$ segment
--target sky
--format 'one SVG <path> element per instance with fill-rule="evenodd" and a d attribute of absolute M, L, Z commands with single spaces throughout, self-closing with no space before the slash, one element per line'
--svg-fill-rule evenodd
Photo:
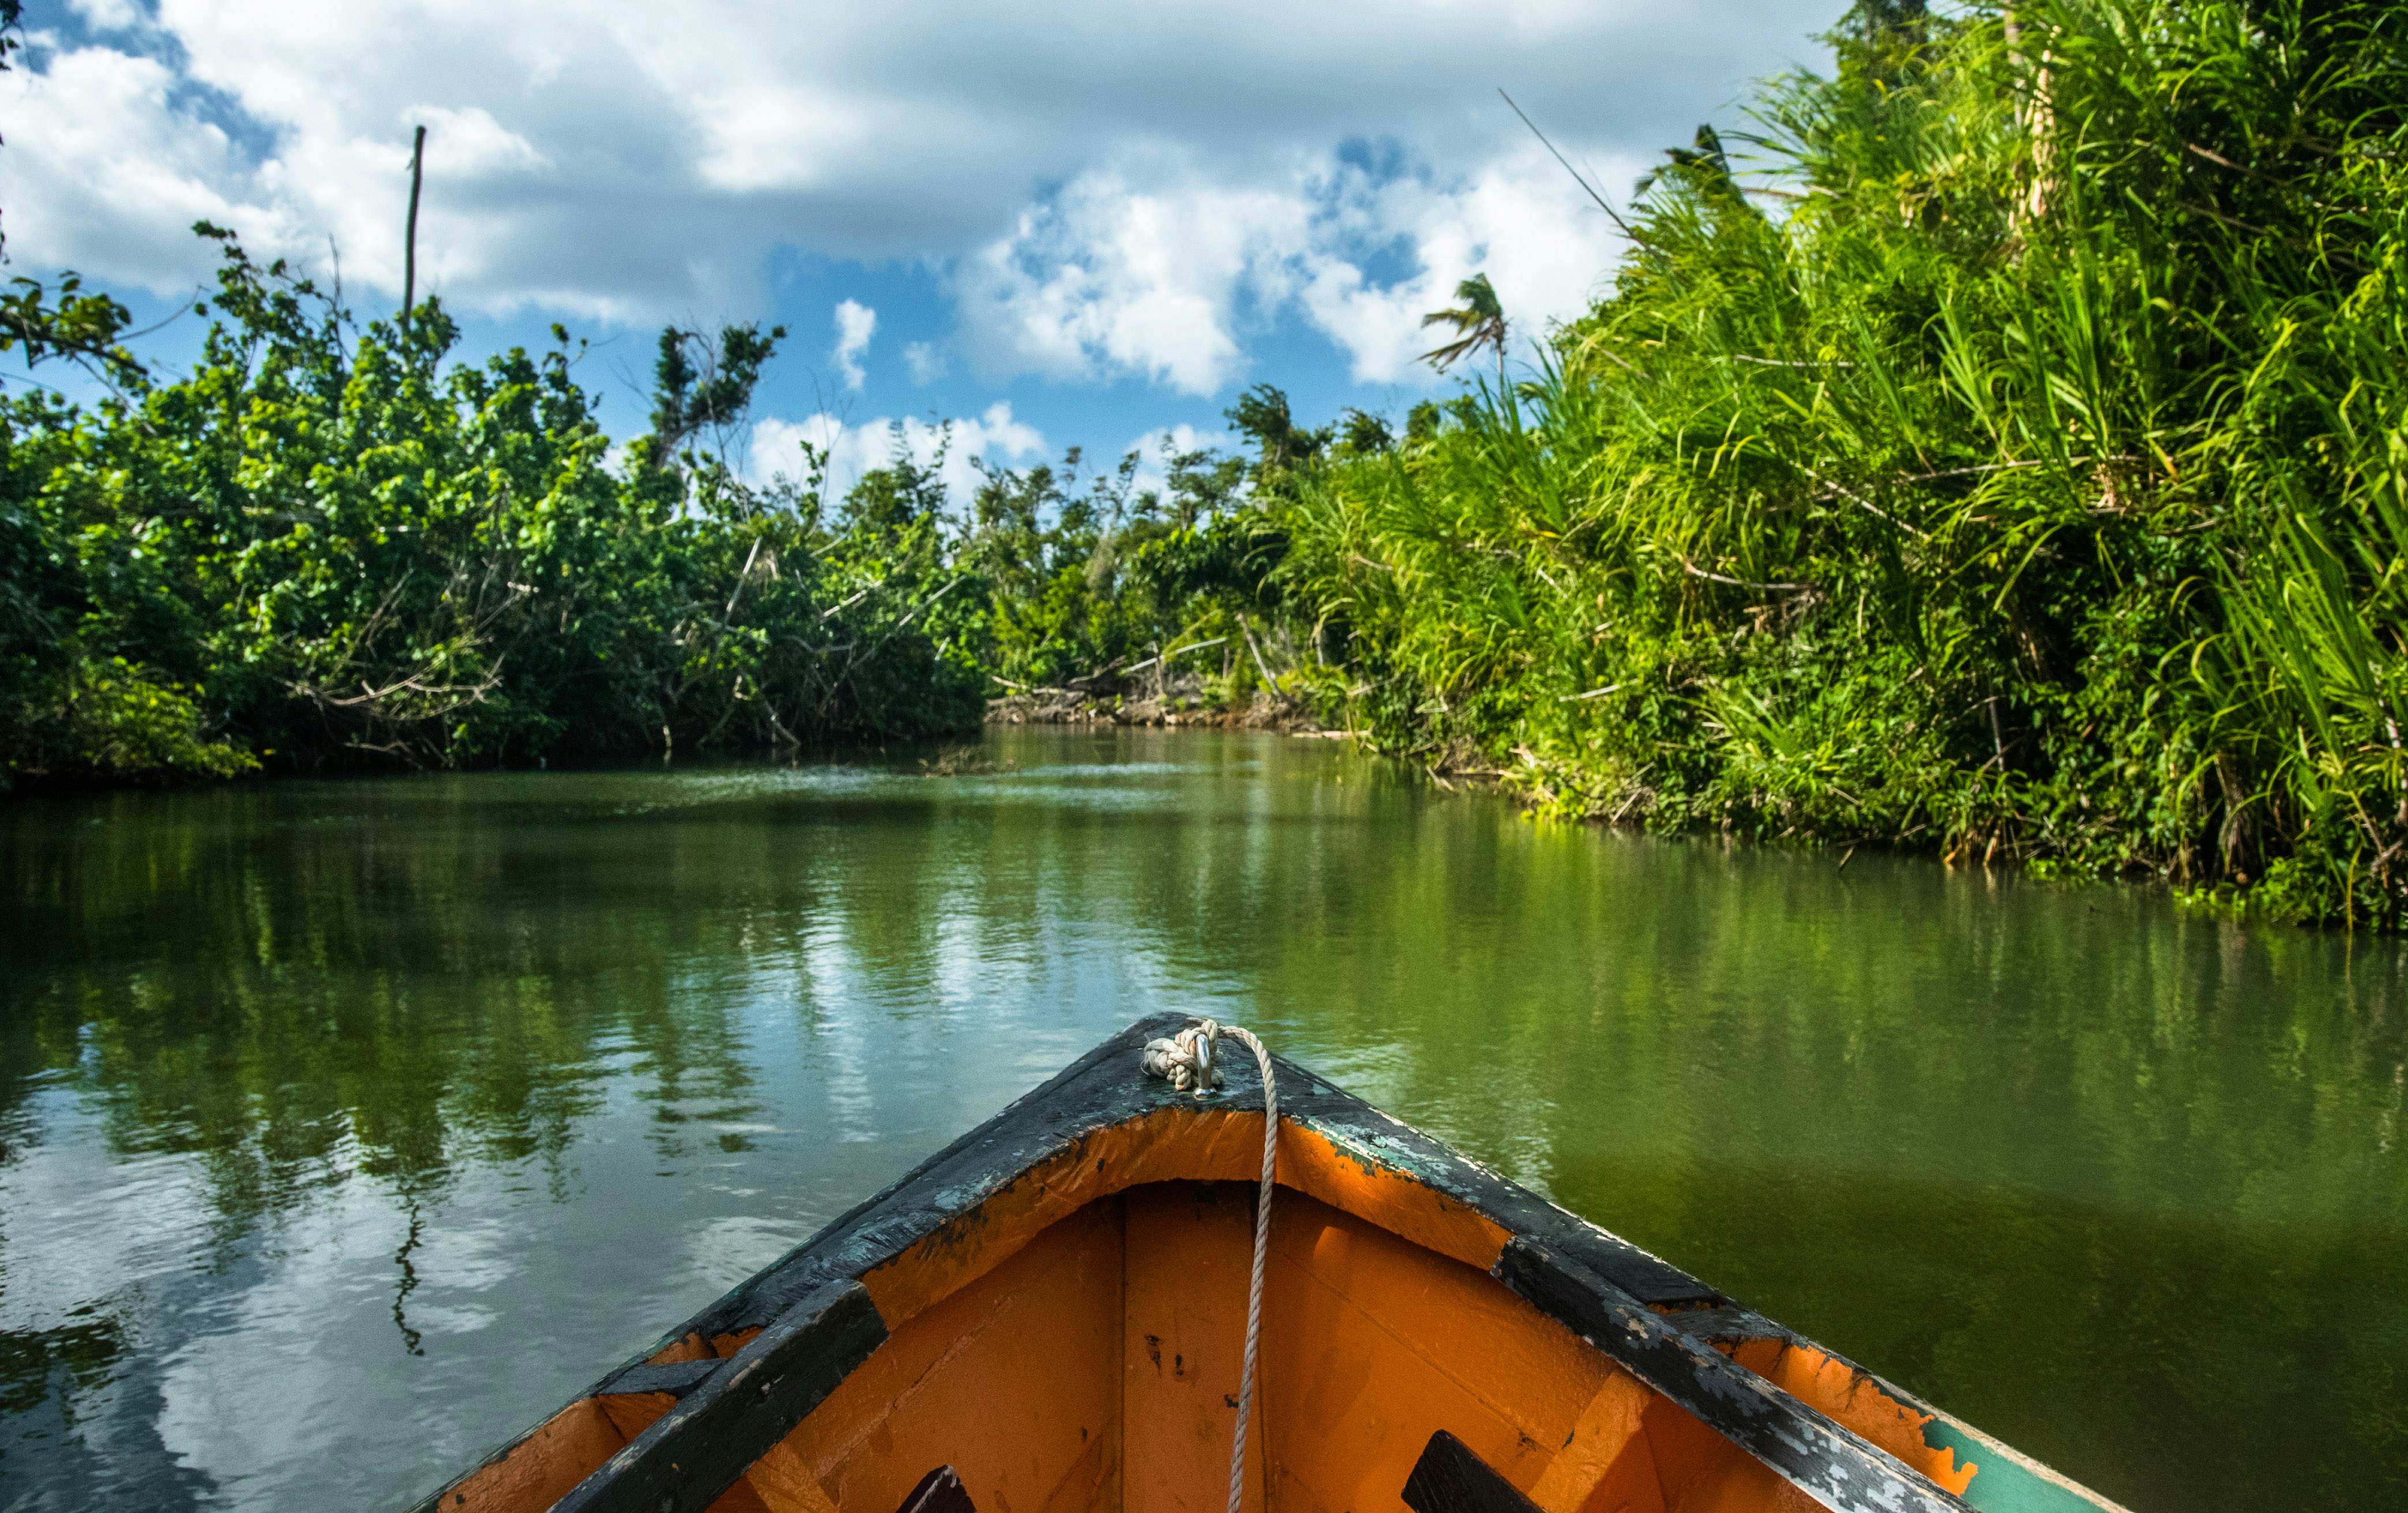
<path fill-rule="evenodd" d="M 255 257 L 286 256 L 372 316 L 399 305 L 411 131 L 428 128 L 417 277 L 463 323 L 463 356 L 547 345 L 555 321 L 591 343 L 578 371 L 615 435 L 639 433 L 657 331 L 756 320 L 789 332 L 759 392 L 744 465 L 757 477 L 795 470 L 802 437 L 833 447 L 839 478 L 885 460 L 895 421 L 925 456 L 949 418 L 955 483 L 972 457 L 1019 466 L 1081 445 L 1093 456 L 1225 440 L 1223 411 L 1250 383 L 1277 383 L 1311 422 L 1352 406 L 1392 416 L 1456 382 L 1417 360 L 1435 341 L 1419 324 L 1469 274 L 1486 273 L 1525 341 L 1587 307 L 1621 253 L 1612 222 L 1498 96 L 1504 90 L 1612 200 L 1704 121 L 1733 122 L 1750 79 L 1818 62 L 1837 0 L 1426 0 L 1010 5 L 936 0 L 837 5 L 710 0 L 631 7 L 566 1 L 28 0 L 28 49 L 0 87 L 0 214 L 12 277 L 74 269 L 156 321 L 204 291 L 215 256 L 188 229 L 198 219 L 234 228 Z M 145 344 L 171 370 L 197 350 L 199 322 L 187 314 Z"/>

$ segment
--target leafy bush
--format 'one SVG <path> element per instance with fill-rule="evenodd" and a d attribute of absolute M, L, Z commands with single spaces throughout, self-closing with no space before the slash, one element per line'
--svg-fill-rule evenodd
<path fill-rule="evenodd" d="M 478 764 L 947 731 L 978 720 L 981 679 L 966 658 L 940 655 L 922 615 L 962 574 L 932 543 L 939 523 L 910 517 L 822 530 L 798 484 L 769 492 L 745 486 L 717 455 L 668 445 L 739 412 L 773 337 L 736 327 L 713 349 L 680 332 L 663 349 L 663 413 L 678 434 L 638 439 L 619 467 L 571 371 L 572 349 L 445 366 L 453 327 L 431 301 L 401 330 L 382 321 L 361 330 L 307 282 L 253 264 L 229 240 L 204 358 L 191 377 L 164 384 L 128 376 L 118 397 L 80 411 L 37 393 L 0 406 L 0 557 L 6 569 L 0 662 L 11 773 L 108 776 L 386 764 Z M 670 393 L 695 352 L 712 377 L 690 394 Z M 748 364 L 729 393 L 727 355 Z"/>

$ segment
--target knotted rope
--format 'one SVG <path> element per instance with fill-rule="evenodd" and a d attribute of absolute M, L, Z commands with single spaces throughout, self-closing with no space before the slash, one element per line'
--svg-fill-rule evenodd
<path fill-rule="evenodd" d="M 1145 1073 L 1168 1079 L 1175 1091 L 1203 1093 L 1223 1083 L 1215 1059 L 1216 1040 L 1224 1035 L 1249 1047 L 1256 1059 L 1264 1101 L 1265 1136 L 1248 1299 L 1241 1375 L 1230 1470 L 1227 1513 L 1241 1513 L 1247 1439 L 1255 1378 L 1279 1124 L 1275 1078 L 1270 1054 L 1260 1040 L 1248 1030 L 1203 1019 L 1171 1036 L 1148 1042 L 1140 1057 Z"/>

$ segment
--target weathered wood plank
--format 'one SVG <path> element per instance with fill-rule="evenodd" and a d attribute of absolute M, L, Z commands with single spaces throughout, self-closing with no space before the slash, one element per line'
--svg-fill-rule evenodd
<path fill-rule="evenodd" d="M 554 1506 L 554 1513 L 702 1513 L 883 1342 L 887 1333 L 865 1288 L 851 1280 L 827 1285 L 799 1301 Z"/>
<path fill-rule="evenodd" d="M 1536 1306 L 1591 1342 L 1641 1379 L 1836 1513 L 1966 1513 L 1970 1506 L 1869 1442 L 1713 1349 L 1711 1345 L 1542 1243 L 1521 1237 L 1509 1243 L 1495 1270 L 1500 1280 Z"/>
<path fill-rule="evenodd" d="M 709 1377 L 728 1363 L 716 1357 L 693 1361 L 661 1363 L 640 1363 L 624 1367 L 597 1386 L 589 1396 L 646 1393 L 663 1393 L 681 1399 L 701 1385 Z"/>
<path fill-rule="evenodd" d="M 1448 1431 L 1435 1432 L 1408 1477 L 1401 1497 L 1413 1513 L 1541 1513 L 1537 1505 Z"/>
<path fill-rule="evenodd" d="M 1731 1306 L 1662 1315 L 1667 1322 L 1701 1339 L 1736 1341 L 1770 1338 L 1799 1343 L 1800 1337 L 1751 1309 Z"/>

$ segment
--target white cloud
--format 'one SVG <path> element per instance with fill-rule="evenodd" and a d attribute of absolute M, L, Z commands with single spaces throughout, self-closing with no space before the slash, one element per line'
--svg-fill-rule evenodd
<path fill-rule="evenodd" d="M 789 7 L 764 0 L 688 0 L 666 26 L 651 12 L 546 0 L 370 0 L 302 7 L 282 0 L 159 0 L 149 21 L 127 0 L 74 0 L 74 46 L 37 46 L 1 85 L 0 197 L 20 264 L 79 263 L 90 275 L 173 292 L 207 277 L 211 258 L 184 230 L 197 215 L 235 224 L 256 251 L 318 259 L 335 237 L 353 289 L 398 292 L 409 125 L 429 123 L 421 282 L 465 308 L 648 321 L 760 305 L 768 256 L 781 247 L 828 260 L 910 260 L 956 271 L 970 319 L 966 353 L 1028 372 L 1130 374 L 1193 391 L 1238 374 L 1262 302 L 1310 292 L 1305 308 L 1341 337 L 1362 373 L 1398 370 L 1401 315 L 1450 261 L 1551 291 L 1579 282 L 1551 260 L 1596 257 L 1595 216 L 1569 183 L 1526 169 L 1534 147 L 1492 90 L 1503 82 L 1570 151 L 1613 164 L 1608 186 L 1731 98 L 1742 79 L 1803 55 L 1838 0 L 1707 0 L 1674 7 L 1630 0 L 1295 5 L 1266 0 L 1172 0 L 1152 6 L 1063 0 L 1039 27 L 1010 9 L 951 0 L 899 7 Z M 1358 161 L 1406 153 L 1418 164 L 1403 180 L 1330 170 L 1348 143 Z M 1355 236 L 1405 246 L 1403 274 L 1354 255 Z M 1433 227 L 1452 207 L 1481 221 L 1453 242 Z"/>
<path fill-rule="evenodd" d="M 944 376 L 949 365 L 944 354 L 932 344 L 925 342 L 913 342 L 906 345 L 902 353 L 906 367 L 914 384 L 924 386 Z"/>
<path fill-rule="evenodd" d="M 826 453 L 826 496 L 831 502 L 841 497 L 867 471 L 890 465 L 898 446 L 920 466 L 936 465 L 954 503 L 966 501 L 978 484 L 973 460 L 1008 464 L 1025 464 L 1047 454 L 1046 439 L 1036 428 L 1014 419 L 1010 403 L 997 401 L 978 417 L 943 423 L 910 417 L 897 421 L 884 417 L 853 424 L 824 411 L 800 420 L 767 419 L 755 422 L 747 472 L 758 483 L 782 474 L 798 479 L 804 472 L 803 447 L 807 444 Z"/>
<path fill-rule="evenodd" d="M 848 389 L 858 391 L 864 387 L 866 372 L 862 363 L 875 329 L 877 319 L 875 310 L 848 298 L 835 307 L 834 320 L 838 337 L 831 353 L 831 360 L 838 367 Z"/>
<path fill-rule="evenodd" d="M 1278 289 L 1288 256 L 1306 240 L 1310 207 L 1296 193 L 1198 182 L 1168 164 L 1145 174 L 1111 169 L 1082 176 L 1049 202 L 1024 212 L 1010 234 L 988 245 L 968 263 L 959 284 L 962 317 L 974 350 L 991 369 L 1034 372 L 1055 378 L 1133 375 L 1196 394 L 1211 394 L 1236 378 L 1242 361 L 1234 322 L 1241 292 Z"/>
<path fill-rule="evenodd" d="M 1458 280 L 1484 271 L 1522 335 L 1532 337 L 1583 310 L 1619 247 L 1611 224 L 1535 142 L 1460 174 L 1442 175 L 1424 164 L 1397 165 L 1379 175 L 1332 157 L 1298 161 L 1282 180 L 1247 189 L 1212 182 L 1180 165 L 1103 169 L 1074 181 L 968 261 L 960 281 L 960 309 L 969 345 L 990 372 L 1032 372 L 1058 378 L 1140 377 L 1196 394 L 1211 394 L 1244 378 L 1243 335 L 1291 302 L 1348 355 L 1357 382 L 1435 381 L 1415 361 L 1430 345 L 1420 326 L 1424 313 L 1450 302 Z M 1409 269 L 1382 282 L 1369 268 L 1398 262 Z M 1608 160 L 1636 176 L 1637 161 Z"/>
<path fill-rule="evenodd" d="M 279 244 L 298 236 L 300 223 L 264 203 L 251 172 L 225 131 L 171 100 L 179 80 L 157 60 L 98 47 L 52 52 L 41 70 L 22 69 L 0 78 L 0 99 L 7 102 L 7 147 L 0 150 L 0 195 L 10 259 L 22 268 L 77 268 L 99 278 L 123 279 L 159 290 L 184 290 L 206 277 L 210 260 L 188 229 L 199 219 L 230 225 L 254 242 Z"/>
<path fill-rule="evenodd" d="M 443 172 L 480 178 L 515 171 L 547 175 L 557 166 L 523 136 L 501 125 L 485 108 L 475 107 L 456 109 L 429 105 L 404 108 L 394 118 L 395 132 L 408 132 L 420 125 L 428 127 L 430 141 L 440 155 L 435 161 Z"/>
<path fill-rule="evenodd" d="M 1366 276 L 1359 263 L 1343 255 L 1308 256 L 1300 301 L 1311 321 L 1348 353 L 1356 381 L 1392 383 L 1431 377 L 1417 362 L 1434 343 L 1420 322 L 1426 312 L 1454 303 L 1456 283 L 1477 272 L 1488 275 L 1517 334 L 1516 346 L 1586 309 L 1619 250 L 1619 238 L 1600 211 L 1571 199 L 1579 191 L 1535 142 L 1450 182 L 1412 178 L 1356 186 L 1333 220 L 1401 237 L 1412 247 L 1413 274 L 1381 285 Z M 1641 170 L 1636 160 L 1609 160 L 1609 175 L 1633 177 Z"/>

